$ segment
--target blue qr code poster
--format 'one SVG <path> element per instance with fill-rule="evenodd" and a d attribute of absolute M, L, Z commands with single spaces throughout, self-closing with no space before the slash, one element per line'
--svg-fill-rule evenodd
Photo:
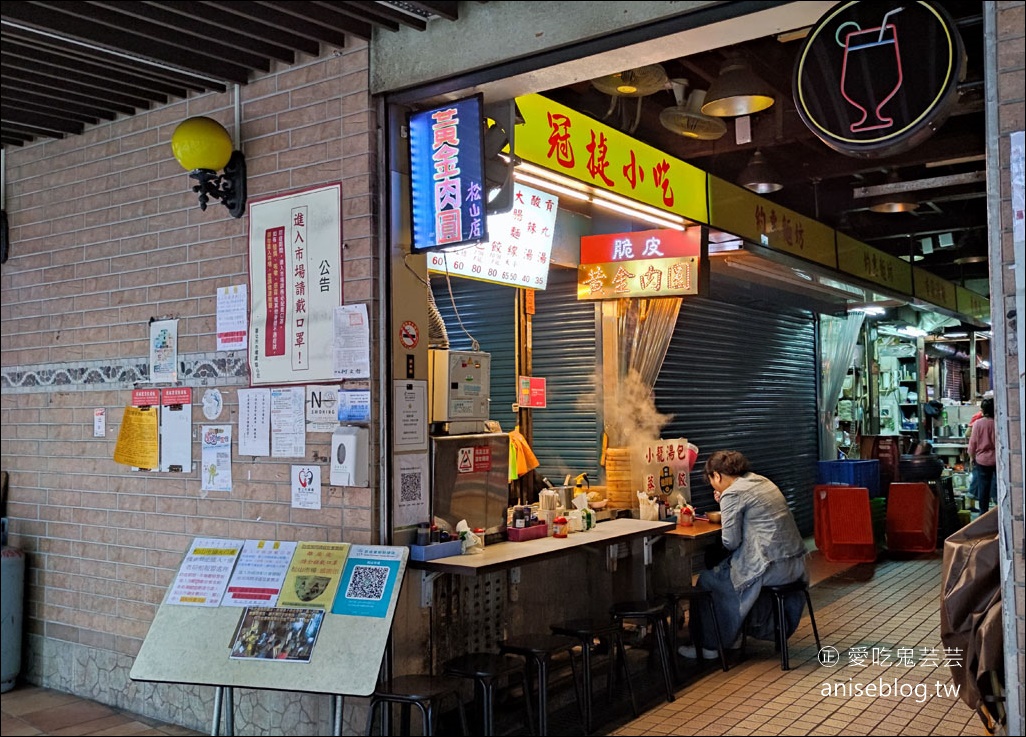
<path fill-rule="evenodd" d="M 383 618 L 387 616 L 398 578 L 401 561 L 400 553 L 396 548 L 368 546 L 353 546 L 347 559 L 340 585 L 332 609 L 333 614 Z"/>

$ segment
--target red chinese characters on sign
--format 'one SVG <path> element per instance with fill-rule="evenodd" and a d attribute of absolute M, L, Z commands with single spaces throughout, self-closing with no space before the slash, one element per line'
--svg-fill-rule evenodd
<path fill-rule="evenodd" d="M 285 272 L 286 262 L 286 235 L 284 227 L 275 227 L 265 231 L 265 275 L 266 311 L 265 356 L 283 356 L 285 352 L 286 332 L 286 276 Z"/>
<path fill-rule="evenodd" d="M 632 149 L 623 152 L 610 151 L 606 135 L 592 128 L 588 130 L 589 142 L 585 146 L 588 153 L 587 170 L 592 179 L 615 191 L 619 183 L 606 172 L 612 164 L 614 173 L 618 166 L 622 172 L 623 180 L 632 192 L 645 182 L 645 171 L 637 162 L 637 152 Z M 576 158 L 571 140 L 571 132 L 574 121 L 566 115 L 551 113 L 547 116 L 550 129 L 548 157 L 564 169 L 571 170 L 576 166 Z M 659 191 L 658 195 L 665 206 L 672 207 L 675 201 L 671 177 L 672 163 L 664 159 L 652 168 L 651 185 Z M 613 159 L 618 160 L 613 166 Z"/>
<path fill-rule="evenodd" d="M 293 276 L 292 317 L 293 349 L 291 353 L 292 370 L 306 370 L 310 364 L 307 350 L 306 325 L 308 316 L 307 273 L 306 255 L 308 207 L 302 206 L 291 209 L 291 230 L 290 241 L 292 249 Z"/>

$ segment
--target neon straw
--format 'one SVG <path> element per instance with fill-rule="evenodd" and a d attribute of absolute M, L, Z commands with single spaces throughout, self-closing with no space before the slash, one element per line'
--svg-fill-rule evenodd
<path fill-rule="evenodd" d="M 880 33 L 878 39 L 878 43 L 882 43 L 885 30 L 887 26 L 887 21 L 889 17 L 893 14 L 900 12 L 905 8 L 902 7 L 893 9 L 884 15 L 880 28 Z"/>

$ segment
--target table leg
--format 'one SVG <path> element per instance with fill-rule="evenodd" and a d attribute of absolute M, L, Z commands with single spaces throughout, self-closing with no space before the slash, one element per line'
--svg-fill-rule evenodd
<path fill-rule="evenodd" d="M 234 736 L 234 692 L 232 687 L 225 687 L 225 713 L 224 717 L 225 721 L 225 735 Z"/>
<path fill-rule="evenodd" d="M 211 730 L 211 736 L 216 737 L 220 734 L 222 707 L 224 691 L 224 687 L 219 686 L 215 688 L 213 715 Z"/>
<path fill-rule="evenodd" d="M 341 737 L 342 731 L 342 724 L 344 705 L 344 697 L 341 695 L 336 695 L 332 694 L 330 698 L 330 708 L 332 719 L 332 733 L 333 737 Z"/>

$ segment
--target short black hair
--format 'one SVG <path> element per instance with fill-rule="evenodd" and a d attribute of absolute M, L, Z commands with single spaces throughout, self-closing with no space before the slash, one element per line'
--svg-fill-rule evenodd
<path fill-rule="evenodd" d="M 994 402 L 993 398 L 989 397 L 982 400 L 980 407 L 983 416 L 993 418 L 994 416 Z"/>

